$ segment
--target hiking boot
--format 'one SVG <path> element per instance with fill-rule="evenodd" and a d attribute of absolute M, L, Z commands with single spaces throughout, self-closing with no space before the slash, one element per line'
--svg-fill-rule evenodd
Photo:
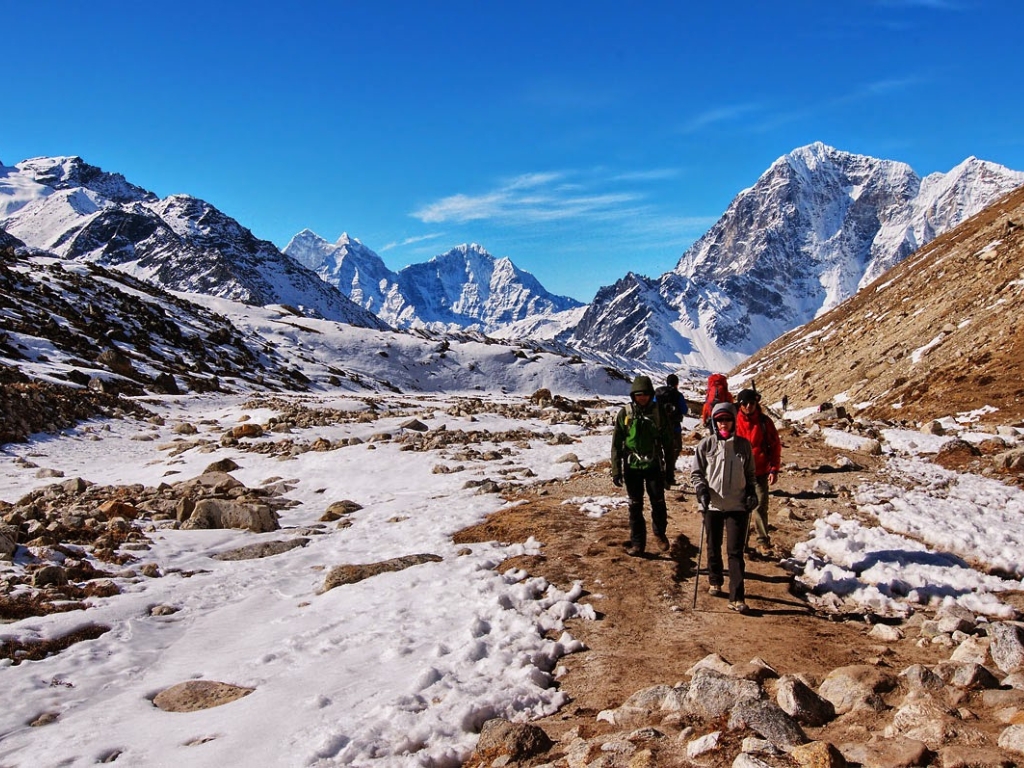
<path fill-rule="evenodd" d="M 711 584 L 708 588 L 708 592 L 710 596 L 717 597 L 721 597 L 725 595 L 720 585 Z"/>
<path fill-rule="evenodd" d="M 644 548 L 631 544 L 625 548 L 626 554 L 632 557 L 640 557 L 644 555 Z"/>
<path fill-rule="evenodd" d="M 661 551 L 664 552 L 668 552 L 670 548 L 670 543 L 668 539 L 664 534 L 654 536 Z"/>
<path fill-rule="evenodd" d="M 761 557 L 770 559 L 774 557 L 774 553 L 772 548 L 769 543 L 762 543 L 757 545 L 756 550 L 757 555 Z"/>
<path fill-rule="evenodd" d="M 729 603 L 728 608 L 733 611 L 737 612 L 741 614 L 745 614 L 749 611 L 747 604 L 743 601 L 734 601 Z"/>

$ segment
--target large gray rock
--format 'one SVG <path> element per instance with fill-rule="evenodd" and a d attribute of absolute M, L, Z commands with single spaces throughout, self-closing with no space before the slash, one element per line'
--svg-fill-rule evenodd
<path fill-rule="evenodd" d="M 835 708 L 831 702 L 820 696 L 799 679 L 791 675 L 786 675 L 779 680 L 776 692 L 776 700 L 779 706 L 798 723 L 814 727 L 824 725 L 835 718 Z"/>
<path fill-rule="evenodd" d="M 17 529 L 12 526 L 0 524 L 0 557 L 12 557 L 17 547 Z"/>
<path fill-rule="evenodd" d="M 410 567 L 428 562 L 440 562 L 444 558 L 431 554 L 414 554 L 368 564 L 356 564 L 336 566 L 326 575 L 323 591 L 325 592 L 338 586 L 355 583 L 383 573 L 400 571 Z"/>
<path fill-rule="evenodd" d="M 760 700 L 740 702 L 732 710 L 728 725 L 730 729 L 749 728 L 779 747 L 789 748 L 803 744 L 809 741 L 798 723 L 778 706 L 769 701 Z"/>
<path fill-rule="evenodd" d="M 707 719 L 719 717 L 729 712 L 738 705 L 763 698 L 764 692 L 760 685 L 753 681 L 733 678 L 709 668 L 701 668 L 696 671 L 690 682 L 686 697 L 687 711 Z"/>
<path fill-rule="evenodd" d="M 818 693 L 833 704 L 837 715 L 860 710 L 881 711 L 887 707 L 881 695 L 892 690 L 896 684 L 894 677 L 886 671 L 870 665 L 852 665 L 831 671 L 819 687 Z"/>
<path fill-rule="evenodd" d="M 278 530 L 280 527 L 277 514 L 270 506 L 264 504 L 250 503 L 214 498 L 207 498 L 198 500 L 189 518 L 182 525 L 182 529 L 246 529 L 257 533 Z"/>
<path fill-rule="evenodd" d="M 1024 667 L 1024 629 L 1020 624 L 1011 622 L 993 622 L 988 629 L 988 633 L 991 640 L 989 651 L 994 662 L 999 669 L 1007 673 L 1016 671 Z"/>
<path fill-rule="evenodd" d="M 222 552 L 212 555 L 213 559 L 225 561 L 232 561 L 263 558 L 273 556 L 308 544 L 310 539 L 303 537 L 289 540 L 278 540 L 261 542 Z"/>
<path fill-rule="evenodd" d="M 889 739 L 873 739 L 868 742 L 845 743 L 838 746 L 847 761 L 868 768 L 915 768 L 921 766 L 930 766 L 934 764 L 934 754 L 925 743 L 919 740 L 902 737 Z"/>

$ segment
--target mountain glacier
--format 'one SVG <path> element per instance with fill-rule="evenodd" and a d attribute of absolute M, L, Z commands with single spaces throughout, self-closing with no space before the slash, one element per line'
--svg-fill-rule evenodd
<path fill-rule="evenodd" d="M 728 370 L 775 338 L 842 302 L 921 246 L 988 206 L 1024 181 L 1024 174 L 971 157 L 947 173 L 934 173 L 922 179 L 905 163 L 846 153 L 816 142 L 779 158 L 753 185 L 735 198 L 718 222 L 683 255 L 674 269 L 657 279 L 630 277 L 600 290 L 575 329 L 562 341 L 648 360 L 707 370 Z"/>
<path fill-rule="evenodd" d="M 343 234 L 334 245 L 307 229 L 296 235 L 282 251 L 315 272 L 359 305 L 375 313 L 386 322 L 397 328 L 422 328 L 439 332 L 470 330 L 493 333 L 524 319 L 546 317 L 583 306 L 579 301 L 547 292 L 533 275 L 518 268 L 507 258 L 495 258 L 478 244 L 463 244 L 425 262 L 410 265 L 396 272 L 389 270 L 379 256 L 356 239 Z"/>

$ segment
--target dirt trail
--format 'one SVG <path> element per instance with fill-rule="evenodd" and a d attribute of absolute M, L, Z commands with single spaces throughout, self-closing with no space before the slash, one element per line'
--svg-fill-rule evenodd
<path fill-rule="evenodd" d="M 742 616 L 727 609 L 727 600 L 707 594 L 706 551 L 702 559 L 695 610 L 693 606 L 695 565 L 701 533 L 701 518 L 687 485 L 668 492 L 670 551 L 636 558 L 625 555 L 629 524 L 625 505 L 599 518 L 588 517 L 577 505 L 562 503 L 575 497 L 623 495 L 609 480 L 607 465 L 597 465 L 566 480 L 530 488 L 517 497 L 526 503 L 502 511 L 458 536 L 460 542 L 491 540 L 514 542 L 533 536 L 543 544 L 542 554 L 510 560 L 505 567 L 520 567 L 565 589 L 578 579 L 588 593 L 582 598 L 598 611 L 598 621 L 571 620 L 568 630 L 587 646 L 585 651 L 565 657 L 561 662 L 568 671 L 559 682 L 572 701 L 558 713 L 538 722 L 554 739 L 577 726 L 585 737 L 600 732 L 603 724 L 593 719 L 601 710 L 615 708 L 636 691 L 657 684 L 675 684 L 688 678 L 686 671 L 704 656 L 716 652 L 734 664 L 760 657 L 782 674 L 803 672 L 816 681 L 833 668 L 884 657 L 886 664 L 898 670 L 915 663 L 932 664 L 949 657 L 947 649 L 917 647 L 916 636 L 883 646 L 867 635 L 868 625 L 860 618 L 841 620 L 815 614 L 794 589 L 792 576 L 779 564 L 795 542 L 804 538 L 817 518 L 836 510 L 852 513 L 850 493 L 859 483 L 875 480 L 880 458 L 847 453 L 861 468 L 842 472 L 835 470 L 837 452 L 800 429 L 782 427 L 784 472 L 773 492 L 769 516 L 777 559 L 747 558 L 746 592 L 750 613 Z M 685 449 L 676 473 L 681 483 L 688 477 L 689 461 Z M 815 492 L 815 482 L 823 479 L 834 485 L 835 493 Z M 855 734 L 819 732 L 819 737 L 842 740 Z M 699 436 L 688 437 L 691 447 Z"/>

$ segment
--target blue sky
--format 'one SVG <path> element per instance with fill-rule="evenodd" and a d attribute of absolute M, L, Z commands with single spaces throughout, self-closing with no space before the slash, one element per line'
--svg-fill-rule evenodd
<path fill-rule="evenodd" d="M 139 3 L 38 0 L 3 4 L 4 104 L 0 128 L 0 161 L 8 165 L 39 155 L 75 155 L 161 195 L 185 193 L 201 197 L 280 247 L 305 227 L 332 241 L 345 231 L 379 253 L 394 270 L 471 241 L 531 272 L 550 290 L 585 301 L 630 270 L 655 277 L 674 267 L 680 256 L 775 159 L 816 140 L 847 151 L 907 162 L 921 175 L 950 169 L 972 155 L 1024 171 L 1024 128 L 1018 31 L 1024 27 L 1024 5 L 1013 0 L 874 0 L 706 3 L 615 1 L 409 2 L 208 2 Z"/>

